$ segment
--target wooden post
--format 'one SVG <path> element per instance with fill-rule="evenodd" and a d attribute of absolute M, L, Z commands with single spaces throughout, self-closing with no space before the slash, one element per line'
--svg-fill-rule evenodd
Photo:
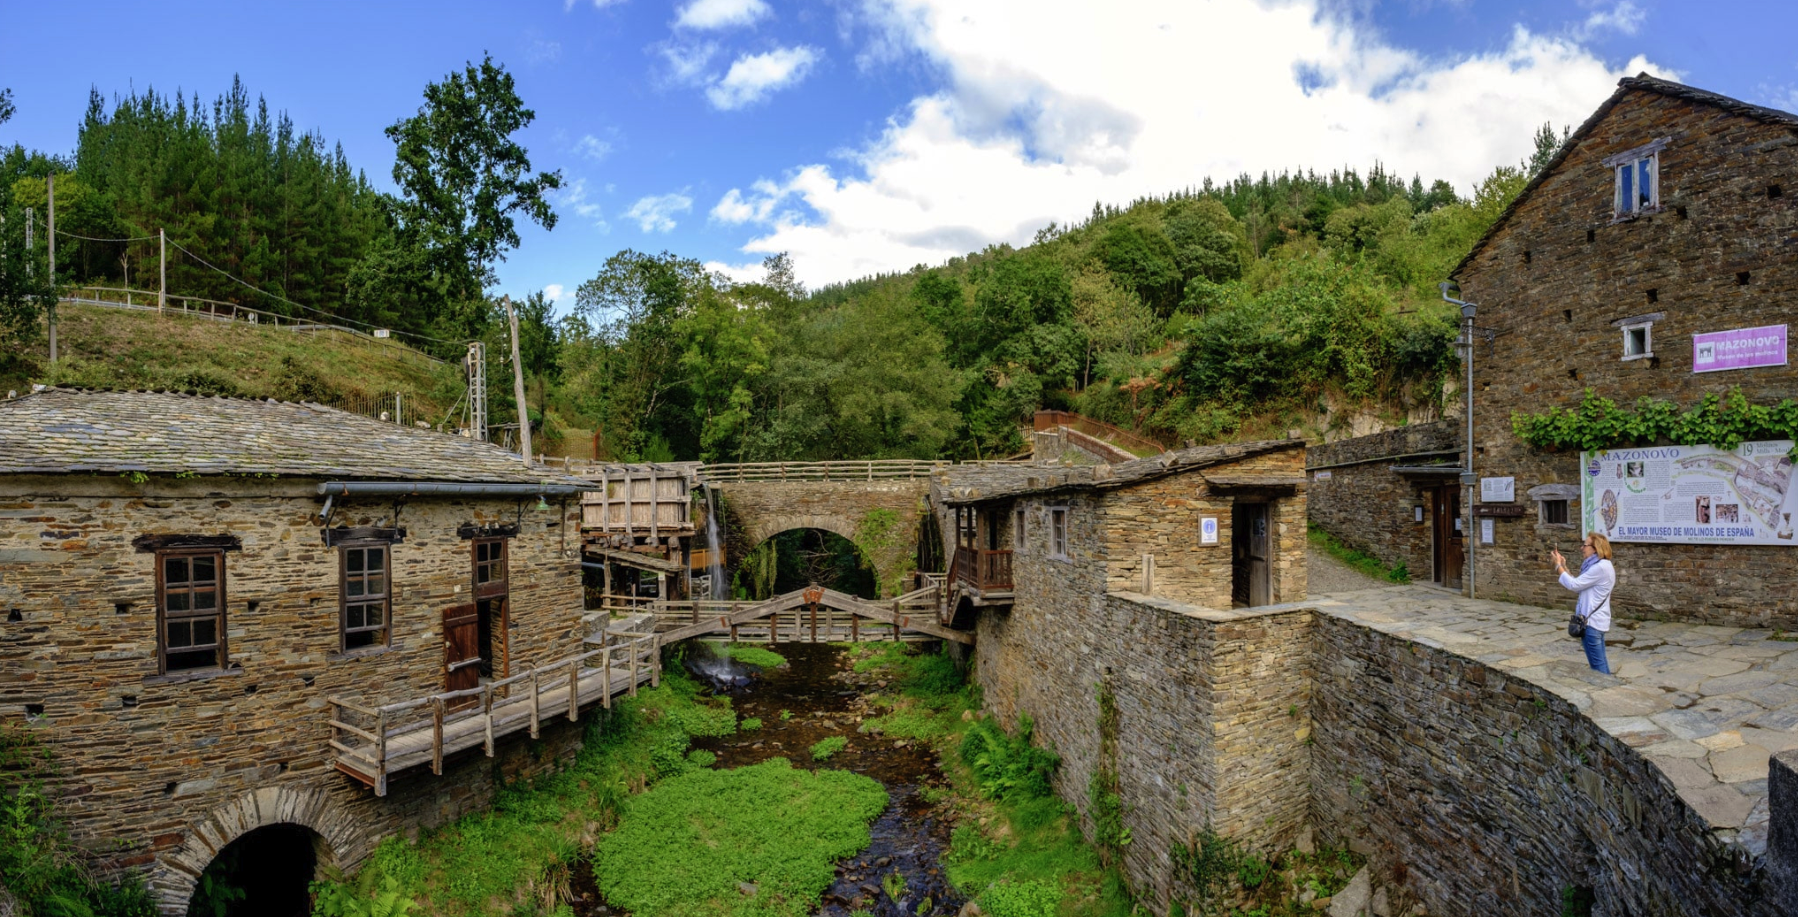
<path fill-rule="evenodd" d="M 634 638 L 625 643 L 629 660 L 629 683 L 628 692 L 631 697 L 636 697 L 638 692 L 637 684 L 638 672 L 638 657 Z"/>
<path fill-rule="evenodd" d="M 659 687 L 660 676 L 662 668 L 659 643 L 654 637 L 646 638 L 650 645 L 651 681 L 652 687 Z"/>
<path fill-rule="evenodd" d="M 433 701 L 433 749 L 432 768 L 435 775 L 442 776 L 442 747 L 443 737 L 444 703 L 442 697 L 435 697 Z"/>
<path fill-rule="evenodd" d="M 47 176 L 47 193 L 48 201 L 47 234 L 49 277 L 53 292 L 56 285 L 56 244 L 54 186 L 54 173 Z M 53 369 L 58 357 L 58 336 L 56 303 L 53 297 L 47 311 L 48 337 L 48 351 L 49 361 Z"/>
<path fill-rule="evenodd" d="M 166 290 L 167 286 L 166 275 L 166 231 L 159 227 L 158 236 L 159 240 L 160 278 L 158 297 L 158 310 L 160 315 L 166 307 Z"/>
<path fill-rule="evenodd" d="M 578 721 L 579 701 L 579 674 L 580 666 L 577 661 L 571 661 L 568 694 L 568 706 L 567 717 L 570 723 Z"/>
<path fill-rule="evenodd" d="M 900 628 L 900 617 L 899 613 L 900 605 L 897 599 L 893 603 L 893 609 L 892 626 L 893 624 L 892 638 L 893 642 L 898 642 L 900 638 L 899 634 Z"/>
<path fill-rule="evenodd" d="M 850 616 L 851 643 L 859 643 L 859 616 L 852 612 Z"/>
<path fill-rule="evenodd" d="M 532 669 L 529 674 L 529 682 L 531 695 L 530 700 L 530 738 L 535 739 L 539 738 L 539 719 L 538 670 Z"/>
<path fill-rule="evenodd" d="M 769 641 L 770 645 L 778 645 L 778 633 L 779 611 L 774 611 L 769 616 Z"/>
<path fill-rule="evenodd" d="M 601 656 L 601 677 L 602 703 L 605 709 L 611 709 L 612 689 L 610 672 L 611 668 L 611 647 L 606 647 Z M 570 663 L 578 668 L 579 662 Z"/>
<path fill-rule="evenodd" d="M 1141 592 L 1145 595 L 1153 595 L 1154 589 L 1154 554 L 1144 553 L 1141 557 Z"/>
<path fill-rule="evenodd" d="M 520 453 L 526 466 L 530 466 L 532 461 L 530 429 L 519 343 L 519 328 L 516 314 L 509 296 L 502 297 L 507 312 L 511 335 L 511 350 L 515 387 L 516 405 L 520 428 L 521 446 Z"/>
<path fill-rule="evenodd" d="M 382 709 L 377 711 L 375 752 L 376 764 L 376 790 L 377 796 L 386 796 L 386 739 L 387 735 L 386 722 L 386 711 Z"/>
<path fill-rule="evenodd" d="M 817 603 L 812 603 L 810 611 L 811 637 L 811 643 L 818 643 L 818 607 Z"/>
<path fill-rule="evenodd" d="M 494 757 L 494 737 L 492 717 L 492 688 L 490 684 L 483 686 L 484 745 L 486 756 Z"/>

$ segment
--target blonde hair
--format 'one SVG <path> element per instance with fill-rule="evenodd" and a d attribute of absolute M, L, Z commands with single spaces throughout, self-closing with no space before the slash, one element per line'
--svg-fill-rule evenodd
<path fill-rule="evenodd" d="M 1607 536 L 1597 533 L 1593 533 L 1587 536 L 1599 559 L 1612 560 L 1612 549 L 1611 544 Z"/>

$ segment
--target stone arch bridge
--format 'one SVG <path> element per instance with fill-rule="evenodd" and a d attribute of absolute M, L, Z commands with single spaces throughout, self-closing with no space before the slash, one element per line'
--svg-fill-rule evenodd
<path fill-rule="evenodd" d="M 796 463 L 711 464 L 699 468 L 699 481 L 723 495 L 730 521 L 749 546 L 789 530 L 814 527 L 837 534 L 856 544 L 874 567 L 882 594 L 895 595 L 907 589 L 906 577 L 913 567 L 918 544 L 918 526 L 928 511 L 929 474 L 947 463 L 901 460 Z"/>

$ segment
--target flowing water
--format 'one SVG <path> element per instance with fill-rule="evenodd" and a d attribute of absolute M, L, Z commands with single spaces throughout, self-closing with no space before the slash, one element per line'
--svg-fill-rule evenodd
<path fill-rule="evenodd" d="M 756 673 L 747 681 L 712 682 L 714 692 L 730 694 L 741 718 L 760 717 L 763 727 L 725 737 L 695 739 L 694 746 L 717 754 L 716 768 L 734 768 L 784 756 L 797 767 L 843 769 L 863 774 L 880 782 L 888 790 L 890 806 L 870 827 L 872 842 L 865 851 L 838 864 L 835 879 L 816 913 L 829 917 L 847 917 L 860 909 L 879 917 L 942 917 L 956 914 L 964 902 L 949 886 L 940 861 L 949 847 L 951 823 L 924 798 L 921 790 L 948 785 L 929 746 L 857 732 L 861 719 L 879 714 L 863 697 L 886 686 L 884 680 L 855 672 L 843 650 L 826 645 L 791 643 L 773 647 L 789 661 L 786 667 Z M 825 762 L 813 762 L 809 748 L 829 736 L 847 736 L 848 745 Z M 576 910 L 585 916 L 619 913 L 592 906 Z M 592 897 L 591 878 L 581 876 L 576 890 Z M 688 666 L 704 677 L 704 663 L 693 662 Z"/>
<path fill-rule="evenodd" d="M 707 547 L 707 576 L 709 587 L 709 599 L 722 600 L 728 598 L 728 586 L 722 561 L 723 555 L 722 545 L 723 539 L 714 497 L 714 490 L 710 487 L 704 487 L 707 511 L 706 512 L 705 536 Z"/>

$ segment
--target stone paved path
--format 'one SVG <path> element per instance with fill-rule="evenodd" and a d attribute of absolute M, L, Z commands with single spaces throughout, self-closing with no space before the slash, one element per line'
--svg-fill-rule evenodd
<path fill-rule="evenodd" d="M 1768 760 L 1771 754 L 1798 747 L 1798 642 L 1771 639 L 1772 631 L 1696 624 L 1618 620 L 1607 636 L 1607 654 L 1616 676 L 1599 675 L 1588 668 L 1580 644 L 1565 634 L 1566 611 L 1467 598 L 1432 586 L 1410 585 L 1312 596 L 1307 602 L 1324 613 L 1477 660 L 1535 684 L 1573 703 L 1599 726 L 1640 752 L 1663 771 L 1685 800 L 1716 829 L 1719 837 L 1742 844 L 1754 856 L 1763 852 L 1766 844 Z"/>

